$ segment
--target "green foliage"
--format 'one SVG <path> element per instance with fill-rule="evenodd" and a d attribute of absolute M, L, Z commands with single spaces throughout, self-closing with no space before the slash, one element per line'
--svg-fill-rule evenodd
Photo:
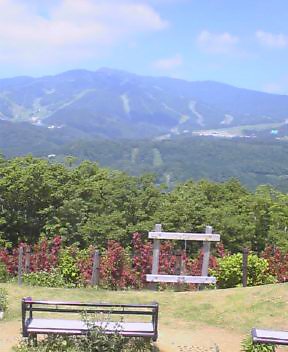
<path fill-rule="evenodd" d="M 6 234 L 5 240 L 9 240 L 13 243 L 26 239 L 31 242 L 37 240 L 47 220 L 48 211 L 47 210 L 58 206 L 62 203 L 64 195 L 62 192 L 64 184 L 67 180 L 68 172 L 62 165 L 50 165 L 47 161 L 26 157 L 24 158 L 17 158 L 10 161 L 0 169 L 0 192 L 1 196 L 0 203 L 2 209 L 1 213 L 4 220 L 0 222 L 0 231 Z"/>
<path fill-rule="evenodd" d="M 78 351 L 75 346 L 73 338 L 54 335 L 52 335 L 38 342 L 37 346 L 31 346 L 28 341 L 27 339 L 23 339 L 19 344 L 19 345 L 14 347 L 12 351 L 19 352 L 78 352 Z"/>
<path fill-rule="evenodd" d="M 153 348 L 151 342 L 146 339 L 140 338 L 126 338 L 117 333 L 108 335 L 103 333 L 103 329 L 99 328 L 95 328 L 90 331 L 88 335 L 77 337 L 70 336 L 66 337 L 54 335 L 48 337 L 38 342 L 38 345 L 34 347 L 30 346 L 27 340 L 22 340 L 20 344 L 12 350 L 16 352 L 121 352 L 145 352 L 152 351 Z"/>
<path fill-rule="evenodd" d="M 218 260 L 218 268 L 215 270 L 210 270 L 210 274 L 216 277 L 217 283 L 218 288 L 231 288 L 242 284 L 242 254 L 238 253 L 233 255 L 227 256 Z M 266 259 L 260 258 L 256 255 L 248 255 L 247 278 L 247 286 L 254 286 L 275 283 L 276 279 L 268 273 L 268 262 Z"/>
<path fill-rule="evenodd" d="M 62 274 L 60 273 L 59 269 L 53 269 L 49 272 L 43 271 L 35 272 L 27 274 L 23 274 L 23 283 L 31 286 L 52 287 L 67 287 L 67 283 L 64 279 Z"/>
<path fill-rule="evenodd" d="M 192 178 L 195 180 L 206 179 L 216 182 L 225 182 L 230 178 L 237 177 L 248 189 L 255 190 L 260 184 L 270 184 L 287 193 L 288 187 L 287 179 L 282 176 L 287 174 L 288 156 L 288 143 L 284 142 L 253 139 L 232 140 L 202 137 L 180 137 L 169 140 L 157 141 L 141 140 L 137 141 L 121 140 L 116 141 L 107 140 L 77 141 L 59 148 L 57 153 L 64 155 L 73 155 L 82 160 L 96 161 L 102 166 L 124 171 L 131 175 L 140 175 L 144 173 L 155 173 L 158 183 L 165 183 L 169 186 L 174 186 L 181 182 L 184 182 Z"/>
<path fill-rule="evenodd" d="M 5 312 L 8 308 L 8 294 L 6 290 L 2 288 L 0 288 L 0 311 L 1 311 Z"/>
<path fill-rule="evenodd" d="M 253 342 L 251 337 L 250 335 L 242 341 L 241 347 L 241 351 L 244 352 L 273 352 L 275 351 L 275 347 L 274 345 L 264 344 L 253 344 Z"/>
<path fill-rule="evenodd" d="M 5 264 L 0 262 L 0 282 L 7 282 L 9 277 L 9 275 L 7 271 L 6 265 Z"/>
<path fill-rule="evenodd" d="M 59 266 L 58 266 L 61 276 L 66 284 L 74 286 L 78 285 L 80 281 L 80 272 L 78 267 L 76 263 L 77 248 L 75 247 L 69 247 L 71 248 L 63 249 L 61 250 L 60 255 Z"/>
<path fill-rule="evenodd" d="M 245 245 L 259 254 L 267 244 L 274 244 L 283 249 L 288 249 L 288 195 L 267 186 L 258 187 L 255 193 L 250 192 L 242 186 L 238 180 L 232 179 L 223 183 L 214 183 L 206 180 L 196 181 L 191 180 L 181 184 L 169 191 L 169 187 L 158 186 L 154 177 L 150 175 L 133 177 L 121 172 L 100 168 L 97 164 L 87 161 L 74 168 L 66 168 L 62 165 L 49 163 L 29 156 L 5 161 L 0 170 L 0 243 L 3 248 L 10 242 L 13 246 L 23 240 L 28 243 L 35 243 L 44 234 L 48 239 L 60 234 L 66 246 L 77 242 L 82 249 L 92 244 L 100 248 L 106 248 L 108 239 L 115 239 L 127 248 L 131 243 L 131 233 L 136 232 L 146 233 L 154 228 L 155 223 L 161 223 L 165 231 L 202 232 L 207 224 L 213 226 L 214 231 L 220 233 L 222 242 L 229 251 L 234 253 L 242 250 Z M 73 263 L 67 259 L 67 263 L 63 264 L 63 274 L 68 282 L 74 282 L 74 278 L 77 274 L 73 268 Z M 159 145 L 159 151 L 165 161 L 162 150 Z"/>

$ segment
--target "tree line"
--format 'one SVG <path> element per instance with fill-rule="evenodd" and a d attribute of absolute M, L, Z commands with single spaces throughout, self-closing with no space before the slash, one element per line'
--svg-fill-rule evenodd
<path fill-rule="evenodd" d="M 179 184 L 170 191 L 165 185 L 158 185 L 153 175 L 131 176 L 123 172 L 103 168 L 93 162 L 85 161 L 75 168 L 29 156 L 7 160 L 0 158 L 0 246 L 13 246 L 22 241 L 33 244 L 43 237 L 52 238 L 59 234 L 67 245 L 75 243 L 84 248 L 92 244 L 100 248 L 105 248 L 109 239 L 118 240 L 124 247 L 130 247 L 133 232 L 147 233 L 152 230 L 156 223 L 161 223 L 164 231 L 202 232 L 206 225 L 213 226 L 214 231 L 221 234 L 221 239 L 226 249 L 234 253 L 246 247 L 259 253 L 269 244 L 277 246 L 284 250 L 288 250 L 288 195 L 269 186 L 259 186 L 252 192 L 248 190 L 235 178 L 222 183 L 217 183 L 205 180 L 196 181 L 190 180 Z"/>

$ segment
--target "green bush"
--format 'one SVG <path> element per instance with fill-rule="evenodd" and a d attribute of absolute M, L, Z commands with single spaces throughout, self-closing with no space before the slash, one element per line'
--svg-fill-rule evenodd
<path fill-rule="evenodd" d="M 78 352 L 78 351 L 74 343 L 74 338 L 70 337 L 65 337 L 54 335 L 52 335 L 38 342 L 37 346 L 31 346 L 28 340 L 27 339 L 23 339 L 19 344 L 19 345 L 13 348 L 13 351 L 18 352 Z"/>
<path fill-rule="evenodd" d="M 153 351 L 153 347 L 151 343 L 145 339 L 141 338 L 127 338 L 123 337 L 118 334 L 103 334 L 99 328 L 98 328 L 91 331 L 90 335 L 80 336 L 62 336 L 52 335 L 38 342 L 38 345 L 33 347 L 29 345 L 28 340 L 22 340 L 18 346 L 12 349 L 16 352 L 121 352 L 144 352 Z"/>
<path fill-rule="evenodd" d="M 9 277 L 9 275 L 5 264 L 4 263 L 0 263 L 0 282 L 7 282 Z"/>
<path fill-rule="evenodd" d="M 241 347 L 241 351 L 244 352 L 273 352 L 275 351 L 275 347 L 274 345 L 264 344 L 253 344 L 251 336 L 250 335 L 242 341 Z"/>
<path fill-rule="evenodd" d="M 217 283 L 217 288 L 230 288 L 235 287 L 241 285 L 242 281 L 242 254 L 238 253 L 233 255 L 227 256 L 218 260 L 218 268 L 215 270 L 210 270 L 210 274 L 216 277 Z M 268 270 L 269 266 L 267 259 L 259 258 L 257 255 L 251 254 L 248 256 L 247 275 L 247 286 L 254 286 L 273 283 L 277 282 L 276 278 L 269 274 Z"/>
<path fill-rule="evenodd" d="M 35 272 L 23 275 L 23 280 L 24 284 L 31 285 L 31 286 L 52 287 L 66 287 L 67 285 L 62 275 L 59 270 L 55 269 L 53 269 L 53 270 L 49 272 L 45 271 Z"/>
<path fill-rule="evenodd" d="M 8 294 L 6 290 L 2 288 L 0 288 L 0 311 L 1 311 L 5 312 L 8 308 Z"/>
<path fill-rule="evenodd" d="M 78 248 L 74 247 L 72 247 L 65 249 L 61 250 L 59 264 L 59 269 L 66 283 L 70 285 L 79 286 L 80 280 L 80 271 L 77 265 L 76 256 L 78 252 Z"/>

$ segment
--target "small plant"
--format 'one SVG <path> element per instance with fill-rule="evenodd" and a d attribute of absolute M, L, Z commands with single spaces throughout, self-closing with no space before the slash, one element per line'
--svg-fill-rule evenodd
<path fill-rule="evenodd" d="M 75 346 L 75 338 L 71 337 L 65 337 L 58 335 L 52 335 L 38 342 L 37 346 L 31 346 L 31 343 L 26 339 L 21 340 L 21 341 L 18 346 L 14 346 L 13 351 L 18 352 L 80 352 Z"/>
<path fill-rule="evenodd" d="M 78 344 L 76 343 L 78 347 L 79 351 L 96 352 L 108 352 L 113 351 L 132 352 L 144 352 L 153 351 L 153 346 L 150 339 L 145 339 L 140 337 L 134 338 L 130 338 L 124 337 L 120 334 L 121 328 L 121 324 L 124 320 L 121 317 L 119 322 L 115 323 L 115 330 L 113 334 L 106 334 L 105 332 L 107 325 L 111 322 L 109 314 L 105 315 L 101 315 L 97 314 L 88 316 L 84 311 L 82 318 L 85 323 L 89 328 L 89 333 L 86 337 L 78 339 Z M 94 324 L 97 320 L 97 325 Z M 98 323 L 100 320 L 100 326 Z"/>
<path fill-rule="evenodd" d="M 241 285 L 242 279 L 242 253 L 238 253 L 218 259 L 218 265 L 217 269 L 210 270 L 210 274 L 216 277 L 217 281 L 217 286 L 220 288 L 230 288 L 235 287 Z M 277 281 L 275 277 L 269 274 L 269 265 L 266 259 L 257 257 L 257 255 L 252 254 L 248 256 L 248 266 L 247 268 L 248 278 L 247 282 L 248 286 L 255 286 L 259 285 L 275 283 Z"/>
<path fill-rule="evenodd" d="M 49 272 L 46 271 L 42 271 L 26 274 L 23 275 L 23 282 L 28 285 L 32 286 L 49 287 L 67 287 L 67 284 L 59 270 L 55 269 L 53 269 Z"/>
<path fill-rule="evenodd" d="M 8 281 L 9 275 L 5 264 L 0 262 L 0 282 L 2 282 L 3 283 Z"/>
<path fill-rule="evenodd" d="M 244 352 L 275 352 L 275 346 L 270 344 L 253 344 L 253 342 L 251 337 L 250 335 L 244 339 L 241 344 L 241 351 Z"/>
<path fill-rule="evenodd" d="M 6 290 L 2 288 L 0 288 L 0 312 L 5 312 L 7 310 L 8 306 L 8 294 Z"/>

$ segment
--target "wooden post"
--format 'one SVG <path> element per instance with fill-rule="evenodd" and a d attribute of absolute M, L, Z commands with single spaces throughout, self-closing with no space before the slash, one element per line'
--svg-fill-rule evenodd
<path fill-rule="evenodd" d="M 19 248 L 18 261 L 18 285 L 21 286 L 22 284 L 22 279 L 23 267 L 22 269 L 23 261 L 23 247 L 21 247 Z"/>
<path fill-rule="evenodd" d="M 181 275 L 182 264 L 181 261 L 182 254 L 180 250 L 177 250 L 176 252 L 176 256 L 175 271 L 175 275 Z"/>
<path fill-rule="evenodd" d="M 182 255 L 181 250 L 177 250 L 176 253 L 175 271 L 174 275 L 181 275 L 182 267 L 181 259 Z M 175 287 L 176 291 L 181 291 L 181 284 L 182 283 L 178 282 Z"/>
<path fill-rule="evenodd" d="M 92 286 L 99 285 L 100 277 L 100 255 L 99 250 L 95 250 L 95 252 L 93 258 L 93 264 L 92 273 L 91 284 Z"/>
<path fill-rule="evenodd" d="M 153 257 L 152 270 L 152 274 L 153 274 L 157 275 L 158 273 L 159 266 L 160 248 L 160 240 L 158 239 L 154 239 L 153 244 Z M 162 225 L 160 224 L 156 224 L 154 230 L 154 232 L 161 232 L 162 230 Z"/>
<path fill-rule="evenodd" d="M 246 248 L 244 248 L 243 251 L 242 268 L 242 283 L 243 287 L 247 287 L 247 274 L 248 262 L 248 258 L 249 250 Z"/>
<path fill-rule="evenodd" d="M 160 248 L 160 240 L 158 239 L 154 239 L 153 242 L 153 255 L 152 270 L 152 274 L 157 276 L 159 268 Z M 162 230 L 162 225 L 160 224 L 156 224 L 154 228 L 154 232 L 161 232 Z M 157 286 L 157 284 L 152 282 L 150 288 L 156 290 Z"/>
<path fill-rule="evenodd" d="M 201 275 L 204 276 L 208 276 L 208 272 L 209 262 L 210 252 L 211 242 L 209 241 L 204 241 L 203 244 L 203 259 Z M 212 226 L 206 226 L 205 233 L 206 234 L 212 234 L 213 229 Z"/>
<path fill-rule="evenodd" d="M 210 255 L 211 242 L 209 241 L 203 241 L 203 260 L 202 265 L 201 276 L 208 276 L 209 261 Z M 213 230 L 212 226 L 206 226 L 205 230 L 205 234 L 212 234 Z M 203 283 L 199 285 L 199 290 L 202 290 L 204 287 Z"/>
<path fill-rule="evenodd" d="M 186 247 L 185 245 L 185 250 L 182 251 L 181 264 L 181 275 L 186 275 L 186 262 L 187 254 Z"/>
<path fill-rule="evenodd" d="M 28 246 L 25 254 L 25 262 L 24 271 L 26 274 L 30 272 L 30 255 L 31 251 L 30 246 Z"/>

